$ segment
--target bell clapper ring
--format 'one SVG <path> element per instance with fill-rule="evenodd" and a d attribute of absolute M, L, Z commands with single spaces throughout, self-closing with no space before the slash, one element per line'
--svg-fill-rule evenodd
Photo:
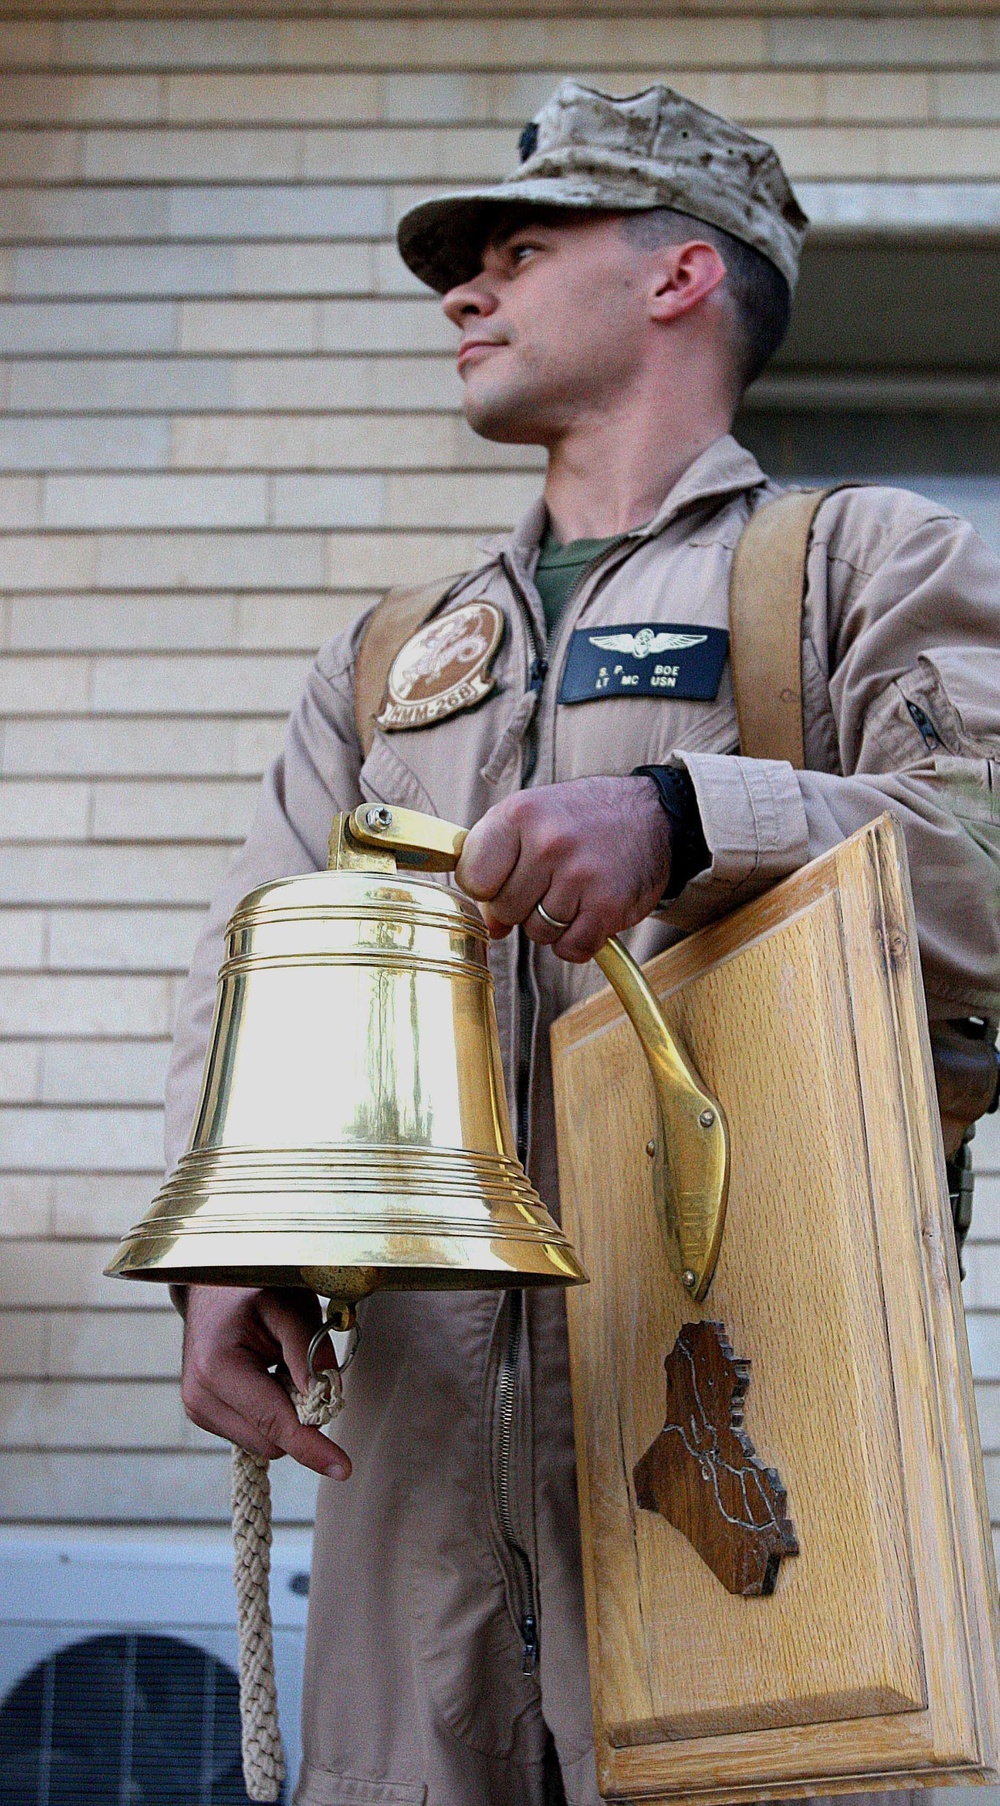
<path fill-rule="evenodd" d="M 535 906 L 536 911 L 545 923 L 560 933 L 564 932 L 573 924 L 558 919 L 551 915 L 545 908 L 540 900 Z"/>
<path fill-rule="evenodd" d="M 328 1369 L 316 1370 L 315 1358 L 322 1341 L 333 1331 L 343 1333 L 353 1331 L 353 1337 L 345 1359 L 337 1364 L 337 1372 L 342 1375 L 354 1359 L 360 1339 L 360 1333 L 354 1306 L 331 1299 L 323 1321 L 310 1340 L 307 1357 L 308 1372 L 313 1380 L 319 1380 Z"/>

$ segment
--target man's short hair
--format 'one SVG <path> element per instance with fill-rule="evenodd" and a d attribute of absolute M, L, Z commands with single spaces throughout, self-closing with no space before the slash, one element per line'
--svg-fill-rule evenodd
<path fill-rule="evenodd" d="M 699 239 L 715 246 L 727 267 L 726 285 L 733 303 L 739 337 L 737 374 L 741 393 L 755 380 L 782 342 L 788 329 L 791 307 L 789 283 L 775 265 L 757 249 L 722 229 L 666 207 L 626 213 L 621 216 L 622 230 L 631 244 L 641 251 L 651 252 L 663 245 Z"/>

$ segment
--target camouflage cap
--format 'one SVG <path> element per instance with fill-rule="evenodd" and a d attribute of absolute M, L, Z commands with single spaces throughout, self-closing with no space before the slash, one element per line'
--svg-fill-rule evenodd
<path fill-rule="evenodd" d="M 659 83 L 632 97 L 614 98 L 565 79 L 520 136 L 521 166 L 497 184 L 436 197 L 412 207 L 398 223 L 398 244 L 403 259 L 419 278 L 442 293 L 478 272 L 482 250 L 499 209 L 516 204 L 571 210 L 638 211 L 667 206 L 722 229 L 756 248 L 778 268 L 794 291 L 807 223 L 773 147 Z"/>

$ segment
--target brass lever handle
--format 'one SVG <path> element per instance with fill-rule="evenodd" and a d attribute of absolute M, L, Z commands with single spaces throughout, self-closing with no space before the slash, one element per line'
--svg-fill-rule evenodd
<path fill-rule="evenodd" d="M 729 1159 L 727 1122 L 717 1099 L 708 1091 L 667 1024 L 659 1004 L 642 971 L 617 937 L 612 937 L 594 958 L 619 998 L 641 1042 L 652 1076 L 657 1108 L 657 1129 L 652 1141 L 654 1200 L 671 1266 L 692 1298 L 702 1300 L 710 1287 L 721 1245 L 727 1203 Z M 331 839 L 331 866 L 404 866 L 438 872 L 455 870 L 468 832 L 464 829 L 421 813 L 392 806 L 362 804 L 349 815 L 337 817 Z"/>
<path fill-rule="evenodd" d="M 666 1022 L 658 1002 L 640 967 L 617 937 L 612 937 L 593 957 L 621 1001 L 643 1047 L 653 1081 L 658 1121 L 652 1149 L 654 1198 L 670 1264 L 692 1298 L 702 1300 L 711 1285 L 722 1241 L 728 1193 L 728 1130 L 722 1107 L 704 1084 Z"/>

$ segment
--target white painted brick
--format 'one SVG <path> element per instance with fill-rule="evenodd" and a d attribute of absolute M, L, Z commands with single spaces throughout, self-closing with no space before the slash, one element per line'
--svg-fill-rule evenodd
<path fill-rule="evenodd" d="M 3 1175 L 0 1211 L 0 1238 L 46 1237 L 53 1229 L 53 1193 L 51 1180 L 47 1178 L 39 1179 L 35 1174 L 9 1173 Z"/>
<path fill-rule="evenodd" d="M 117 1239 L 144 1216 L 162 1180 L 162 1154 L 155 1169 L 146 1174 L 100 1173 L 59 1173 L 46 1180 L 39 1176 L 38 1183 L 48 1185 L 51 1196 L 51 1232 L 55 1237 L 76 1238 Z M 162 1287 L 142 1284 L 137 1287 L 148 1307 L 157 1311 L 168 1308 L 169 1300 Z M 129 1298 L 116 1295 L 117 1306 L 126 1308 L 135 1302 Z"/>
<path fill-rule="evenodd" d="M 42 479 L 35 476 L 0 476 L 0 528 L 11 529 L 34 528 L 41 524 Z"/>
<path fill-rule="evenodd" d="M 1000 1380 L 1000 1313 L 968 1311 L 965 1318 L 974 1375 L 977 1380 Z"/>
<path fill-rule="evenodd" d="M 104 1241 L 71 1241 L 61 1237 L 57 1240 L 9 1240 L 4 1244 L 3 1303 L 13 1308 L 28 1307 L 151 1310 L 172 1310 L 167 1289 L 163 1284 L 106 1278 L 102 1273 L 118 1246 L 117 1236 Z"/>
<path fill-rule="evenodd" d="M 211 1445 L 205 1432 L 199 1431 L 185 1418 L 177 1384 L 148 1381 L 128 1384 L 112 1381 L 53 1380 L 45 1381 L 3 1380 L 0 1384 L 0 1418 L 3 1447 L 8 1450 L 96 1448 L 133 1449 L 151 1448 L 164 1449 Z"/>
<path fill-rule="evenodd" d="M 0 1166 L 16 1169 L 48 1171 L 98 1169 L 113 1171 L 148 1171 L 163 1154 L 162 1111 L 154 1109 L 89 1109 L 11 1106 L 0 1109 Z"/>
<path fill-rule="evenodd" d="M 160 82 L 153 76 L 143 76 L 132 73 L 118 77 L 56 73 L 17 75 L 6 65 L 4 84 L 4 119 L 11 124 L 57 126 L 80 123 L 152 123 L 160 117 Z"/>
<path fill-rule="evenodd" d="M 987 1499 L 992 1523 L 1000 1522 L 1000 1455 L 986 1455 L 984 1459 Z"/>
<path fill-rule="evenodd" d="M 969 1243 L 970 1246 L 981 1242 L 995 1248 L 1000 1259 L 1000 1176 L 977 1171 L 975 1181 L 973 1220 Z"/>
<path fill-rule="evenodd" d="M 56 60 L 60 27 L 55 23 L 33 18 L 29 21 L 5 21 L 0 24 L 0 58 L 5 68 L 12 69 L 20 67 L 45 67 Z"/>
<path fill-rule="evenodd" d="M 345 243 L 328 243 L 244 245 L 234 248 L 229 291 L 234 295 L 281 295 L 372 294 L 378 289 L 376 247 L 366 242 L 350 241 Z"/>
<path fill-rule="evenodd" d="M 14 651 L 46 651 L 137 650 L 216 648 L 233 644 L 236 635 L 237 605 L 232 596 L 187 596 L 97 595 L 75 594 L 14 599 L 10 604 L 9 648 Z"/>
<path fill-rule="evenodd" d="M 422 583 L 472 568 L 478 558 L 478 536 L 473 533 L 436 532 L 430 533 L 361 534 L 339 533 L 328 538 L 328 580 L 334 587 L 367 586 L 385 588 L 401 582 Z"/>
<path fill-rule="evenodd" d="M 32 1104 L 41 1101 L 43 1048 L 40 1042 L 0 1041 L 0 1103 Z"/>
<path fill-rule="evenodd" d="M 0 1235 L 5 1239 L 81 1237 L 104 1240 L 121 1234 L 144 1214 L 160 1182 L 160 1170 L 146 1174 L 20 1172 L 3 1175 L 3 1208 L 0 1212 Z M 164 1303 L 158 1292 L 153 1298 L 158 1307 Z"/>
<path fill-rule="evenodd" d="M 120 16 L 94 20 L 67 18 L 59 27 L 60 60 L 66 65 L 98 69 L 153 70 L 193 67 L 232 67 L 256 69 L 273 61 L 277 53 L 273 23 L 250 18 L 226 19 L 175 18 L 130 20 Z"/>
<path fill-rule="evenodd" d="M 377 75 L 300 72 L 295 74 L 255 71 L 253 79 L 227 73 L 170 75 L 166 81 L 167 117 L 174 124 L 216 124 L 223 122 L 274 124 L 378 119 L 385 82 Z"/>
<path fill-rule="evenodd" d="M 286 710 L 279 713 L 248 720 L 220 718 L 188 719 L 126 717 L 9 721 L 2 749 L 3 767 L 7 772 L 144 776 L 258 775 L 281 746 Z"/>
<path fill-rule="evenodd" d="M 435 181 L 462 184 L 477 181 L 499 180 L 510 168 L 515 157 L 511 133 L 508 129 L 483 126 L 409 128 L 398 124 L 390 128 L 314 129 L 303 132 L 304 150 L 303 174 L 307 180 L 337 177 L 348 180 L 362 178 L 395 182 L 402 180 Z"/>
<path fill-rule="evenodd" d="M 381 242 L 373 247 L 372 266 L 372 289 L 376 294 L 390 296 L 405 295 L 417 295 L 426 296 L 426 287 L 415 274 L 403 262 L 395 242 Z"/>
<path fill-rule="evenodd" d="M 98 1460 L 84 1452 L 12 1454 L 5 1459 L 5 1485 L 0 1514 L 4 1522 L 129 1523 L 216 1523 L 227 1526 L 230 1521 L 229 1486 L 230 1459 L 228 1453 L 190 1450 L 180 1454 L 108 1451 Z M 276 1464 L 271 1478 L 274 1524 L 311 1524 L 318 1481 L 305 1470 L 288 1460 Z"/>
<path fill-rule="evenodd" d="M 995 1454 L 1000 1452 L 1000 1384 L 978 1384 L 975 1389 L 976 1406 L 982 1444 L 984 1451 Z"/>
<path fill-rule="evenodd" d="M 7 780 L 0 783 L 0 839 L 8 841 L 38 841 L 85 838 L 88 830 L 89 790 L 85 783 L 28 782 Z"/>
<path fill-rule="evenodd" d="M 973 1144 L 974 1162 L 977 1171 L 1000 1174 L 1000 1113 L 994 1113 L 982 1118 L 978 1124 Z"/>
<path fill-rule="evenodd" d="M 45 478 L 44 523 L 57 528 L 87 527 L 159 528 L 171 526 L 236 528 L 266 526 L 268 513 L 266 482 L 258 475 L 113 475 L 64 475 Z"/>
<path fill-rule="evenodd" d="M 52 969 L 187 972 L 204 917 L 204 911 L 187 909 L 108 910 L 73 909 L 54 912 L 49 929 L 46 964 Z"/>
<path fill-rule="evenodd" d="M 97 1041 L 68 1040 L 45 1044 L 32 1049 L 37 1055 L 41 1069 L 38 1099 L 46 1104 L 163 1104 L 170 1041 L 163 1040 Z M 19 1048 L 26 1044 L 6 1043 L 7 1048 Z"/>
<path fill-rule="evenodd" d="M 289 711 L 302 691 L 308 664 L 301 656 L 232 654 L 228 655 L 151 656 L 102 656 L 95 659 L 93 677 L 94 706 L 107 712 L 187 714 L 203 711 L 211 714 Z"/>
<path fill-rule="evenodd" d="M 446 354 L 433 357 L 416 356 L 401 358 L 383 356 L 277 359 L 262 357 L 234 363 L 231 369 L 231 405 L 238 408 L 283 410 L 297 408 L 379 408 L 399 414 L 404 410 L 457 408 L 461 405 L 462 385 L 455 371 L 453 347 Z"/>
<path fill-rule="evenodd" d="M 78 418 L 10 417 L 0 420 L 0 466 L 6 469 L 113 468 L 154 468 L 167 465 L 169 450 L 169 425 L 165 418 L 118 417 L 107 419 L 83 416 Z"/>
<path fill-rule="evenodd" d="M 36 302 L 13 301 L 0 303 L 0 352 L 22 354 L 53 352 L 99 352 L 103 351 L 164 352 L 175 349 L 178 331 L 178 316 L 175 304 L 156 302 Z"/>
<path fill-rule="evenodd" d="M 963 1256 L 966 1275 L 962 1290 L 966 1308 L 978 1310 L 1000 1308 L 1000 1246 L 988 1243 L 984 1245 L 967 1244 Z"/>
<path fill-rule="evenodd" d="M 228 294 L 233 288 L 233 248 L 223 245 L 144 245 L 132 243 L 126 246 L 58 244 L 23 248 L 17 252 L 14 274 L 14 293 L 19 297 L 135 298 L 195 294 Z"/>
<path fill-rule="evenodd" d="M 62 590 L 73 585 L 91 589 L 96 581 L 100 551 L 100 540 L 95 535 L 34 535 L 25 533 L 7 538 L 4 549 L 4 587 L 8 594 L 22 589 L 41 590 L 53 589 Z M 8 706 L 0 701 L 0 708 Z"/>
<path fill-rule="evenodd" d="M 376 238 L 384 236 L 390 225 L 386 191 L 373 185 L 358 186 L 336 183 L 234 185 L 174 186 L 170 192 L 169 233 L 183 239 L 287 240 Z"/>
<path fill-rule="evenodd" d="M 38 1311 L 0 1311 L 0 1375 L 5 1379 L 21 1378 L 36 1379 L 159 1379 L 176 1381 L 179 1374 L 183 1325 L 176 1312 L 92 1311 Z"/>
<path fill-rule="evenodd" d="M 994 122 L 1000 117 L 1000 73 L 994 68 L 958 71 L 942 71 L 934 77 L 934 90 L 937 116 L 943 120 L 978 121 L 988 120 Z"/>
<path fill-rule="evenodd" d="M 453 353 L 458 339 L 455 329 L 445 318 L 436 299 L 334 300 L 318 303 L 319 325 L 318 348 L 334 352 L 412 352 L 444 351 Z M 213 345 L 191 347 L 211 349 Z"/>
<path fill-rule="evenodd" d="M 377 31 L 369 19 L 302 19 L 278 23 L 275 59 L 280 66 L 428 69 L 441 70 L 476 68 L 519 71 L 536 64 L 559 74 L 583 67 L 630 70 L 637 64 L 670 70 L 685 66 L 742 65 L 763 61 L 767 43 L 765 18 L 743 16 L 726 18 L 661 16 L 629 17 L 625 28 L 620 18 L 571 16 L 566 18 L 493 17 L 482 18 L 379 18 Z"/>
<path fill-rule="evenodd" d="M 82 173 L 83 155 L 82 134 L 76 131 L 15 130 L 3 131 L 0 137 L 0 180 L 12 182 L 74 180 Z"/>
<path fill-rule="evenodd" d="M 328 342 L 321 335 L 321 303 L 301 300 L 185 301 L 180 304 L 180 349 L 184 352 L 314 352 Z M 0 308 L 0 330 L 2 326 L 2 312 Z"/>
<path fill-rule="evenodd" d="M 280 527 L 307 527 L 344 528 L 371 527 L 387 523 L 387 480 L 375 474 L 316 474 L 278 475 L 273 480 L 273 523 Z"/>
<path fill-rule="evenodd" d="M 4 219 L 7 236 L 19 242 L 45 242 L 51 239 L 85 240 L 163 239 L 169 230 L 170 189 L 149 187 L 87 187 L 74 184 L 66 186 L 12 186 L 5 191 Z"/>
<path fill-rule="evenodd" d="M 259 180 L 294 180 L 307 172 L 303 165 L 304 134 L 282 130 L 246 131 L 222 127 L 190 131 L 167 128 L 134 130 L 89 129 L 82 134 L 82 174 L 87 181 L 142 180 L 168 181 Z M 76 162 L 66 173 L 75 173 Z M 12 180 L 22 172 L 12 171 Z"/>
<path fill-rule="evenodd" d="M 539 448 L 496 444 L 476 436 L 457 413 L 290 413 L 190 415 L 174 419 L 171 463 L 176 467 L 297 469 L 392 469 L 543 468 L 543 454 Z"/>
<path fill-rule="evenodd" d="M 283 589 L 318 589 L 324 580 L 323 536 L 297 532 L 284 533 L 259 531 L 251 533 L 173 531 L 161 533 L 124 533 L 93 536 L 97 551 L 95 576 L 82 579 L 86 588 L 166 590 L 182 589 L 215 590 L 234 586 L 256 590 L 268 585 Z M 65 574 L 59 582 L 39 583 L 39 588 L 66 588 Z"/>
<path fill-rule="evenodd" d="M 175 1386 L 180 1373 L 183 1324 L 178 1314 L 174 1312 L 79 1312 L 52 1314 L 46 1370 L 31 1377 L 105 1378 L 174 1380 Z M 0 1317 L 0 1348 L 4 1329 Z"/>
<path fill-rule="evenodd" d="M 536 502 L 541 492 L 541 478 L 535 471 L 524 475 L 497 472 L 486 475 L 464 472 L 456 474 L 422 473 L 418 476 L 394 475 L 387 478 L 387 524 L 397 528 L 432 528 L 436 523 L 445 528 L 473 527 L 492 530 L 512 526 L 525 510 Z"/>
<path fill-rule="evenodd" d="M 273 595 L 242 597 L 236 606 L 237 624 L 234 642 L 240 648 L 274 649 L 295 647 L 311 652 L 338 633 L 349 627 L 362 611 L 380 598 L 374 590 L 367 595 L 354 592 L 336 594 L 329 592 L 317 597 L 284 597 Z"/>
<path fill-rule="evenodd" d="M 231 385 L 232 366 L 227 360 L 206 358 L 172 358 L 134 359 L 113 357 L 96 360 L 81 358 L 19 360 L 5 367 L 9 385 L 9 407 L 61 415 L 83 408 L 107 409 L 120 415 L 131 409 L 222 408 L 236 404 Z"/>
<path fill-rule="evenodd" d="M 8 975 L 0 992 L 0 1033 L 14 1036 L 89 1035 L 126 1035 L 155 1036 L 169 1034 L 172 1024 L 173 983 L 169 978 L 138 975 L 41 973 Z"/>
<path fill-rule="evenodd" d="M 32 909 L 0 909 L 0 971 L 22 968 L 38 968 L 46 962 L 48 939 L 48 919 L 44 912 Z"/>
<path fill-rule="evenodd" d="M 49 1351 L 53 1319 L 50 1313 L 0 1311 L 0 1373 L 4 1378 L 19 1377 L 43 1377 L 49 1372 Z"/>
<path fill-rule="evenodd" d="M 190 905 L 209 903 L 231 861 L 232 849 L 198 845 L 133 847 L 64 845 L 9 848 L 0 864 L 0 903 L 18 903 L 27 895 L 39 903 L 65 904 L 92 903 L 114 905 L 176 903 Z"/>
<path fill-rule="evenodd" d="M 98 840 L 132 843 L 167 840 L 216 842 L 226 840 L 241 844 L 249 832 L 259 788 L 255 780 L 221 782 L 213 779 L 182 783 L 161 781 L 135 783 L 105 782 L 94 787 L 92 835 Z"/>
<path fill-rule="evenodd" d="M 33 713 L 53 713 L 65 710 L 82 710 L 87 706 L 89 672 L 86 660 L 58 656 L 44 657 L 4 656 L 0 658 L 0 711 L 6 714 Z"/>
<path fill-rule="evenodd" d="M 769 21 L 770 59 L 777 64 L 887 68 L 903 66 L 973 65 L 988 59 L 989 49 L 984 21 L 972 15 L 949 18 L 852 17 L 774 17 Z"/>
<path fill-rule="evenodd" d="M 869 74 L 854 69 L 844 72 L 825 72 L 818 79 L 823 95 L 818 115 L 831 122 L 882 122 L 890 120 L 925 122 L 931 118 L 931 78 L 924 72 L 879 70 L 877 74 Z"/>

